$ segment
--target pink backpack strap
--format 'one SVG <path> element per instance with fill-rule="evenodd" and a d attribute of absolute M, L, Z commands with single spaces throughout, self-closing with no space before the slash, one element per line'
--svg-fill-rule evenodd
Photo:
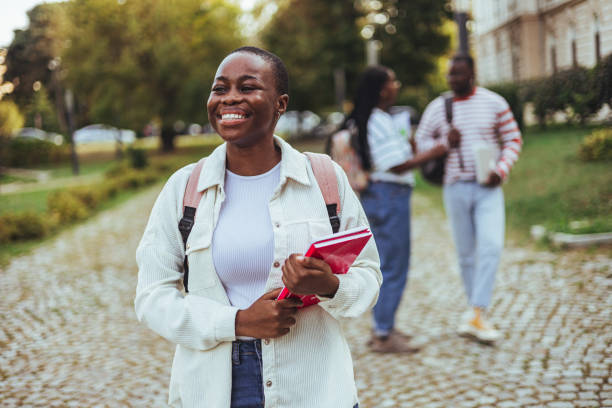
<path fill-rule="evenodd" d="M 325 202 L 332 227 L 334 233 L 338 232 L 340 224 L 339 215 L 341 212 L 341 207 L 336 173 L 331 158 L 324 154 L 305 152 L 312 165 L 313 172 L 323 196 Z"/>
<path fill-rule="evenodd" d="M 197 208 L 202 197 L 201 193 L 197 191 L 197 187 L 202 168 L 204 164 L 205 158 L 202 158 L 197 164 L 190 175 L 187 183 L 183 200 L 183 215 L 178 225 L 181 235 L 184 247 L 186 250 L 186 244 L 192 228 L 195 222 L 195 216 Z M 185 255 L 184 264 L 183 286 L 188 293 L 188 280 L 189 268 L 187 258 Z"/>
<path fill-rule="evenodd" d="M 206 158 L 202 158 L 197 164 L 190 175 L 185 191 L 183 202 L 183 208 L 188 207 L 197 208 L 200 200 L 203 195 L 197 191 L 197 187 L 202 168 Z"/>

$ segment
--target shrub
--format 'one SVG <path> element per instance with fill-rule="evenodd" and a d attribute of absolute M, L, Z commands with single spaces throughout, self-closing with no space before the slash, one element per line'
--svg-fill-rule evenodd
<path fill-rule="evenodd" d="M 148 164 L 148 160 L 146 150 L 139 148 L 135 148 L 130 146 L 127 150 L 131 168 L 140 169 L 146 168 Z"/>
<path fill-rule="evenodd" d="M 68 193 L 73 195 L 85 205 L 88 209 L 94 209 L 104 198 L 103 193 L 100 189 L 95 186 L 85 186 L 68 190 Z"/>
<path fill-rule="evenodd" d="M 24 212 L 22 213 L 11 213 L 0 216 L 0 242 L 4 243 L 12 241 L 16 241 L 41 238 L 47 234 L 48 230 L 48 226 L 43 215 L 32 212 Z"/>
<path fill-rule="evenodd" d="M 612 128 L 607 128 L 594 131 L 590 134 L 586 136 L 579 149 L 579 157 L 585 161 L 608 161 L 612 160 Z"/>
<path fill-rule="evenodd" d="M 519 128 L 523 129 L 523 119 L 524 101 L 523 96 L 521 93 L 521 88 L 518 84 L 512 83 L 507 83 L 501 84 L 494 85 L 488 88 L 492 91 L 497 93 L 503 97 L 508 103 L 511 109 Z"/>
<path fill-rule="evenodd" d="M 57 146 L 50 142 L 42 140 L 26 138 L 15 138 L 7 141 L 3 153 L 2 162 L 15 167 L 25 167 L 34 165 L 51 163 L 63 161 L 68 159 L 70 154 L 67 146 Z"/>
<path fill-rule="evenodd" d="M 64 223 L 78 220 L 86 218 L 89 213 L 87 206 L 76 196 L 67 191 L 61 190 L 49 194 L 47 201 L 48 210 L 51 215 L 57 217 L 59 222 Z"/>

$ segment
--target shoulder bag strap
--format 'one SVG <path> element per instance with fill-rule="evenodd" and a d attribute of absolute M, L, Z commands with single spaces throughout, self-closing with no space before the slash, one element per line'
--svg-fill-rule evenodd
<path fill-rule="evenodd" d="M 449 125 L 452 125 L 453 115 L 453 97 L 452 93 L 450 93 L 445 95 L 444 101 L 445 107 L 445 112 L 446 120 Z M 460 165 L 461 169 L 465 168 L 464 167 L 463 159 L 461 149 L 459 146 L 457 149 L 458 152 Z"/>
<path fill-rule="evenodd" d="M 341 208 L 336 173 L 331 158 L 327 155 L 309 152 L 304 152 L 311 163 L 314 175 L 321 190 L 326 206 L 331 226 L 334 233 L 338 232 L 340 227 L 340 220 L 339 215 L 341 212 Z"/>
<path fill-rule="evenodd" d="M 202 168 L 204 164 L 205 158 L 202 158 L 197 164 L 190 175 L 187 183 L 183 200 L 183 216 L 179 222 L 178 226 L 183 242 L 184 247 L 186 250 L 186 244 L 192 228 L 194 224 L 196 211 L 203 194 L 197 191 L 197 187 Z M 184 265 L 184 269 L 183 284 L 186 292 L 188 292 L 188 274 L 189 270 L 188 266 L 187 257 L 185 254 Z"/>

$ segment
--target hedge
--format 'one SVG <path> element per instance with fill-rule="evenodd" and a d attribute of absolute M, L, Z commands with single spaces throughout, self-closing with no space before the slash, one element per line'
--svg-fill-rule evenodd
<path fill-rule="evenodd" d="M 550 77 L 526 81 L 521 83 L 499 84 L 492 85 L 488 88 L 501 95 L 508 101 L 520 127 L 523 120 L 522 115 L 525 102 L 531 102 L 534 106 L 534 112 L 538 119 L 540 125 L 544 126 L 549 118 L 557 112 L 566 112 L 572 121 L 583 123 L 591 116 L 596 113 L 606 104 L 612 106 L 612 53 L 592 68 L 576 67 L 560 71 Z"/>

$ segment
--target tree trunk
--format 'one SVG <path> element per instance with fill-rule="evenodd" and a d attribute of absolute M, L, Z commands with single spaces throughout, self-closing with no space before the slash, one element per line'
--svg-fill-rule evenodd
<path fill-rule="evenodd" d="M 161 144 L 162 152 L 170 152 L 174 151 L 175 147 L 174 143 L 176 134 L 172 126 L 162 126 L 160 137 L 161 137 Z"/>

